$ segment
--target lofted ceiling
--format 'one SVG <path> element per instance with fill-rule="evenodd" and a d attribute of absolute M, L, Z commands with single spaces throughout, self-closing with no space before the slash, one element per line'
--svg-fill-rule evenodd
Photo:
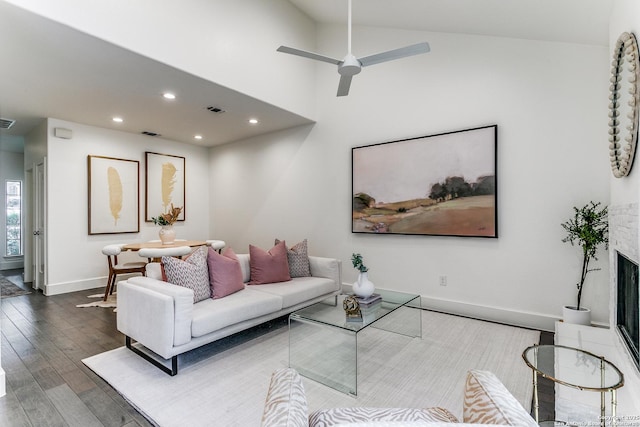
<path fill-rule="evenodd" d="M 3 42 L 3 65 L 0 69 L 0 118 L 14 119 L 17 123 L 9 130 L 0 130 L 0 143 L 25 135 L 44 118 L 49 117 L 134 133 L 145 131 L 159 133 L 163 138 L 204 146 L 212 146 L 247 138 L 255 135 L 310 123 L 308 119 L 132 52 L 21 9 L 0 0 L 0 38 Z M 608 20 L 614 0 L 353 0 L 353 24 L 439 32 L 447 32 L 608 46 Z M 324 24 L 346 24 L 347 0 L 288 0 L 315 21 Z M 164 90 L 179 93 L 178 99 L 169 102 L 161 97 Z M 247 122 L 250 117 L 260 117 L 260 124 L 252 126 Z M 217 114 L 206 109 L 210 106 L 222 108 L 225 112 Z M 111 118 L 117 115 L 124 117 L 124 123 L 112 123 Z M 193 138 L 196 133 L 204 138 L 198 141 Z"/>

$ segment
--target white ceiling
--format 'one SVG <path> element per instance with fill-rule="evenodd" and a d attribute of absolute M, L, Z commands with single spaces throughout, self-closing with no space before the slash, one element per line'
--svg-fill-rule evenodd
<path fill-rule="evenodd" d="M 353 0 L 353 25 L 361 25 L 429 31 L 493 36 L 608 46 L 608 30 L 609 18 L 614 0 Z M 347 23 L 347 0 L 288 0 L 317 22 L 326 23 Z"/>
<path fill-rule="evenodd" d="M 3 64 L 0 68 L 0 117 L 14 119 L 17 123 L 9 130 L 0 130 L 0 142 L 25 134 L 45 117 L 50 117 L 135 133 L 153 130 L 168 139 L 207 146 L 211 146 L 281 129 L 309 123 L 307 119 L 192 75 L 133 53 L 62 25 L 22 10 L 0 0 L 0 38 L 3 42 Z M 439 32 L 449 32 L 608 46 L 608 22 L 613 0 L 353 0 L 353 24 Z M 347 0 L 288 0 L 318 23 L 346 24 Z M 165 89 L 181 92 L 180 98 L 170 102 L 163 100 L 161 94 Z M 220 106 L 226 110 L 225 114 L 215 115 L 205 110 L 208 105 Z M 247 119 L 253 115 L 261 116 L 262 122 L 257 126 L 248 126 Z M 122 125 L 110 122 L 113 115 L 122 115 L 127 119 Z M 204 139 L 199 143 L 192 138 L 195 133 L 203 133 Z"/>

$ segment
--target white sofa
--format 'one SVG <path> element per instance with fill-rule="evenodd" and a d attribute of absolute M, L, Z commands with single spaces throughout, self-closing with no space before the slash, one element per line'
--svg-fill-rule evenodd
<path fill-rule="evenodd" d="M 454 423 L 461 426 L 497 425 L 502 426 L 537 427 L 538 425 L 517 400 L 494 374 L 488 371 L 472 370 L 468 372 L 464 390 L 464 400 L 461 404 L 463 411 L 463 420 L 459 420 L 445 408 L 436 407 L 420 408 L 391 408 L 351 407 L 319 409 L 309 415 L 307 401 L 301 376 L 293 369 L 285 368 L 274 372 L 272 376 L 263 411 L 261 427 L 419 427 L 443 427 Z M 417 379 L 417 381 L 428 381 L 428 378 Z"/>
<path fill-rule="evenodd" d="M 177 355 L 201 346 L 339 294 L 341 290 L 341 261 L 337 259 L 309 256 L 311 277 L 298 277 L 286 282 L 256 285 L 248 285 L 250 278 L 250 262 L 248 254 L 238 254 L 245 285 L 243 290 L 219 299 L 208 299 L 195 303 L 193 290 L 162 281 L 160 265 L 156 263 L 147 264 L 147 277 L 133 277 L 117 284 L 117 329 L 125 335 L 127 347 L 170 375 L 176 375 L 178 370 Z M 133 339 L 162 358 L 171 360 L 171 367 L 142 351 L 132 344 Z"/>

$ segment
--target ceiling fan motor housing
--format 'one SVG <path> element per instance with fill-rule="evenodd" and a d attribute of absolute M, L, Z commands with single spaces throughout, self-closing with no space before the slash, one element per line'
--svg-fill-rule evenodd
<path fill-rule="evenodd" d="M 361 72 L 362 66 L 360 62 L 355 56 L 351 54 L 347 54 L 342 62 L 339 64 L 338 69 L 339 74 L 343 76 L 352 76 L 357 74 Z"/>

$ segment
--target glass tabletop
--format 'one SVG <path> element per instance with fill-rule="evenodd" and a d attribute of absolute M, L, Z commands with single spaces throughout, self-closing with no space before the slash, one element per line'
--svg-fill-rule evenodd
<path fill-rule="evenodd" d="M 535 345 L 525 349 L 522 356 L 528 366 L 544 377 L 558 383 L 579 389 L 597 391 L 607 391 L 619 388 L 624 385 L 624 376 L 618 368 L 604 358 L 584 350 L 558 345 Z"/>
<path fill-rule="evenodd" d="M 376 293 L 381 295 L 383 301 L 375 310 L 364 313 L 362 321 L 347 321 L 345 312 L 343 308 L 343 300 L 348 295 L 338 295 L 337 300 L 337 305 L 322 303 L 318 303 L 292 313 L 290 317 L 295 319 L 306 320 L 322 323 L 335 327 L 357 332 L 365 328 L 369 325 L 384 317 L 398 308 L 404 306 L 412 306 L 414 302 L 418 308 L 420 299 L 420 295 L 384 290 L 376 290 Z"/>

